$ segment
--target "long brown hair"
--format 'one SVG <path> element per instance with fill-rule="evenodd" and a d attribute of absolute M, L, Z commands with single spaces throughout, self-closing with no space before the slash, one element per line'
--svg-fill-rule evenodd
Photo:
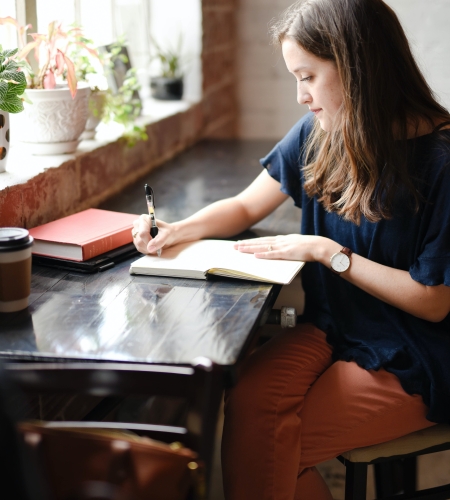
<path fill-rule="evenodd" d="M 404 32 L 394 11 L 381 0 L 300 0 L 287 9 L 280 20 L 272 25 L 271 32 L 275 42 L 281 43 L 285 37 L 291 37 L 304 49 L 317 57 L 335 62 L 343 87 L 343 102 L 334 122 L 333 130 L 322 132 L 317 120 L 307 145 L 304 189 L 309 196 L 318 195 L 319 200 L 328 211 L 336 212 L 346 219 L 358 224 L 362 215 L 373 222 L 392 217 L 393 204 L 399 188 L 405 188 L 412 194 L 414 206 L 418 209 L 419 197 L 409 170 L 406 152 L 406 139 L 412 126 L 417 131 L 424 120 L 433 129 L 436 123 L 450 121 L 450 113 L 438 103 L 415 61 Z"/>

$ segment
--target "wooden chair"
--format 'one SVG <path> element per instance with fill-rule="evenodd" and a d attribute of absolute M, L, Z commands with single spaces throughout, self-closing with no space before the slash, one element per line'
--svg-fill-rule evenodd
<path fill-rule="evenodd" d="M 416 491 L 416 457 L 445 450 L 450 450 L 450 425 L 439 424 L 385 443 L 352 450 L 342 454 L 338 458 L 346 467 L 345 494 L 345 500 L 366 500 L 367 473 L 368 465 L 374 464 L 375 468 L 375 478 L 377 494 L 377 500 L 405 500 L 410 499 L 433 500 L 443 500 L 450 499 L 450 481 L 447 485 Z M 392 490 L 392 478 L 387 477 L 394 462 L 400 463 L 403 469 L 403 493 L 397 494 Z"/>
<path fill-rule="evenodd" d="M 213 453 L 217 416 L 222 397 L 223 381 L 223 371 L 207 358 L 198 358 L 194 366 L 180 366 L 118 363 L 22 363 L 10 362 L 2 364 L 5 381 L 11 386 L 29 395 L 56 394 L 80 394 L 103 397 L 102 403 L 87 415 L 84 420 L 75 422 L 61 421 L 45 422 L 48 427 L 58 428 L 126 430 L 164 442 L 179 442 L 197 453 L 205 465 L 206 484 L 208 488 Z M 179 426 L 171 426 L 126 422 L 103 421 L 113 408 L 130 395 L 149 396 L 166 396 L 186 399 L 187 408 L 185 422 Z"/>

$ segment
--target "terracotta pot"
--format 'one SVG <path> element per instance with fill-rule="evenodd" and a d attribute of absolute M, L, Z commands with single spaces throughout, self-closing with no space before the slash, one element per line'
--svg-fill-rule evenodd
<path fill-rule="evenodd" d="M 91 91 L 87 84 L 79 83 L 77 93 L 73 99 L 67 85 L 59 85 L 54 89 L 27 89 L 26 93 L 33 104 L 25 103 L 23 112 L 14 117 L 14 129 L 19 141 L 27 145 L 30 152 L 37 155 L 51 155 L 67 153 L 71 153 L 75 151 L 80 141 L 80 137 L 85 128 L 89 113 L 88 102 Z"/>
<path fill-rule="evenodd" d="M 6 165 L 9 154 L 10 142 L 10 126 L 9 113 L 0 109 L 0 172 L 4 172 L 6 169 Z"/>

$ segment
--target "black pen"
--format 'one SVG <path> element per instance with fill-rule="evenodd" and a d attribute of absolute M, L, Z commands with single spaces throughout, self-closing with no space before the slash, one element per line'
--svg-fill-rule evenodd
<path fill-rule="evenodd" d="M 158 228 L 156 224 L 155 207 L 154 194 L 152 188 L 145 183 L 145 188 L 146 200 L 149 214 L 151 221 L 150 235 L 154 238 L 158 235 Z M 161 249 L 158 249 L 157 252 L 158 257 L 162 256 L 161 255 Z"/>

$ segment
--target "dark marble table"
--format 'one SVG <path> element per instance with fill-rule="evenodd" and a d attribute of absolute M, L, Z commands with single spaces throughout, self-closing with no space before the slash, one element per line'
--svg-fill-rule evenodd
<path fill-rule="evenodd" d="M 277 286 L 240 280 L 216 279 L 207 281 L 128 275 L 129 259 L 104 272 L 89 275 L 33 265 L 32 290 L 28 309 L 18 313 L 0 314 L 0 358 L 27 360 L 90 360 L 182 364 L 191 364 L 196 357 L 203 356 L 222 366 L 234 366 L 246 354 L 254 341 L 258 326 L 264 322 L 279 290 Z M 261 170 L 258 159 L 269 151 L 273 143 L 265 141 L 204 141 L 149 174 L 99 208 L 134 213 L 146 211 L 143 183 L 149 183 L 155 191 L 157 217 L 169 222 L 185 217 L 213 201 L 239 193 Z M 288 233 L 298 231 L 300 212 L 288 201 L 267 219 L 252 229 L 252 235 Z"/>

